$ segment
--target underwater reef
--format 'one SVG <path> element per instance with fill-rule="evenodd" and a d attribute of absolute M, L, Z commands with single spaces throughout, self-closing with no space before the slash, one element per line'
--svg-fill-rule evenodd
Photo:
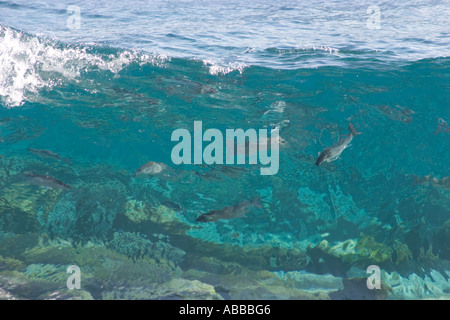
<path fill-rule="evenodd" d="M 404 224 L 387 242 L 385 234 L 396 230 L 389 230 L 377 219 L 369 219 L 367 213 L 338 187 L 330 187 L 328 195 L 305 187 L 292 191 L 293 199 L 308 206 L 301 212 L 308 224 L 301 227 L 296 237 L 284 232 L 264 233 L 242 224 L 242 218 L 214 222 L 198 223 L 173 200 L 166 197 L 171 188 L 158 183 L 158 178 L 151 177 L 145 187 L 134 182 L 126 185 L 109 172 L 109 180 L 104 178 L 108 168 L 98 168 L 103 178 L 101 185 L 85 186 L 69 190 L 37 187 L 22 180 L 19 173 L 23 160 L 11 158 L 6 161 L 2 159 L 2 180 L 0 215 L 0 299 L 7 299 L 446 299 L 450 298 L 448 254 L 449 220 L 431 230 L 429 225 L 419 223 L 411 228 Z M 274 176 L 273 187 L 260 190 L 264 207 L 252 209 L 254 216 L 272 208 L 279 180 Z M 367 290 L 365 267 L 376 264 L 382 269 L 380 290 Z M 71 265 L 79 266 L 82 273 L 81 290 L 71 290 L 66 287 L 67 269 Z M 426 227 L 429 233 L 428 239 L 443 239 L 441 245 L 433 245 L 417 236 Z M 349 239 L 331 235 L 337 227 L 348 230 Z M 425 204 L 433 199 L 422 197 Z M 156 201 L 155 193 L 163 200 Z M 324 201 L 330 195 L 332 202 Z M 217 193 L 228 191 L 217 189 Z"/>

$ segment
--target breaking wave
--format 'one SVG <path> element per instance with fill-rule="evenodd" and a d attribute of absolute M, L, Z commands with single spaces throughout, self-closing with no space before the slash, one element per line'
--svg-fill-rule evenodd
<path fill-rule="evenodd" d="M 71 45 L 64 45 L 56 41 L 29 35 L 8 27 L 0 26 L 0 95 L 5 106 L 10 107 L 21 106 L 25 101 L 30 99 L 41 90 L 48 89 L 73 81 L 79 81 L 84 74 L 91 72 L 103 72 L 107 71 L 116 74 L 126 66 L 132 63 L 144 64 L 163 65 L 167 57 L 146 54 L 127 50 L 115 51 L 93 46 Z"/>

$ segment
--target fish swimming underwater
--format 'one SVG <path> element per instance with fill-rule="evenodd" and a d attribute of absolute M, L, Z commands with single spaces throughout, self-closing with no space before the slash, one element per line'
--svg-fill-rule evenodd
<path fill-rule="evenodd" d="M 389 118 L 396 121 L 401 121 L 405 123 L 410 123 L 414 120 L 412 115 L 416 113 L 414 111 L 398 105 L 392 106 L 382 105 L 378 105 L 380 106 L 376 106 L 376 107 L 380 113 Z"/>
<path fill-rule="evenodd" d="M 450 133 L 450 128 L 446 121 L 445 120 L 441 118 L 438 118 L 437 123 L 437 127 L 434 133 L 435 134 L 442 132 L 446 133 Z"/>
<path fill-rule="evenodd" d="M 167 168 L 167 164 L 157 162 L 149 161 L 143 165 L 135 172 L 136 176 L 141 175 L 152 175 L 157 174 L 161 172 Z"/>
<path fill-rule="evenodd" d="M 227 206 L 219 210 L 213 210 L 207 213 L 200 215 L 196 220 L 196 222 L 214 222 L 218 220 L 224 220 L 243 217 L 245 216 L 249 209 L 253 207 L 260 208 L 262 207 L 261 201 L 258 197 L 250 201 L 246 200 L 241 202 L 233 206 Z"/>
<path fill-rule="evenodd" d="M 48 188 L 59 189 L 73 189 L 70 186 L 58 180 L 57 180 L 50 176 L 46 175 L 39 175 L 28 171 L 23 174 L 26 176 L 30 183 L 40 186 L 43 186 Z"/>
<path fill-rule="evenodd" d="M 356 130 L 351 122 L 350 124 L 349 122 L 348 129 L 350 130 L 350 134 L 344 139 L 340 141 L 337 145 L 334 145 L 323 150 L 322 152 L 317 159 L 315 165 L 318 166 L 323 162 L 330 162 L 336 160 L 340 155 L 343 151 L 344 149 L 348 147 L 354 136 L 355 136 L 362 133 L 357 131 Z"/>
<path fill-rule="evenodd" d="M 431 175 L 421 176 L 416 175 L 412 175 L 412 177 L 416 184 L 420 184 L 429 183 L 438 188 L 450 189 L 450 177 L 448 176 L 440 178 Z"/>
<path fill-rule="evenodd" d="M 39 149 L 27 148 L 28 151 L 32 153 L 37 155 L 42 158 L 53 159 L 53 160 L 62 161 L 68 164 L 70 164 L 70 160 L 66 158 L 61 157 L 60 155 L 49 150 Z"/>

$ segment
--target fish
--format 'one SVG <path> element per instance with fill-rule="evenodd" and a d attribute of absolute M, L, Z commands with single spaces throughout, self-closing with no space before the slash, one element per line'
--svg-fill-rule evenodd
<path fill-rule="evenodd" d="M 449 126 L 445 120 L 441 118 L 438 118 L 437 123 L 437 127 L 434 133 L 435 134 L 437 134 L 441 132 L 448 133 L 450 132 L 450 128 Z"/>
<path fill-rule="evenodd" d="M 227 206 L 219 210 L 213 210 L 207 213 L 200 215 L 196 220 L 196 222 L 214 222 L 220 220 L 225 220 L 244 217 L 250 208 L 262 208 L 261 200 L 258 198 L 251 200 L 246 200 L 232 206 Z"/>
<path fill-rule="evenodd" d="M 163 163 L 151 161 L 150 161 L 142 165 L 137 171 L 136 169 L 135 175 L 154 175 L 160 173 L 167 168 L 167 165 Z"/>
<path fill-rule="evenodd" d="M 0 125 L 3 125 L 13 120 L 11 117 L 7 117 L 9 118 L 0 118 Z"/>
<path fill-rule="evenodd" d="M 30 183 L 40 186 L 43 186 L 48 188 L 57 189 L 64 189 L 68 190 L 72 189 L 72 187 L 50 176 L 46 175 L 42 175 L 36 174 L 32 171 L 28 171 L 23 174 L 26 176 Z"/>
<path fill-rule="evenodd" d="M 450 177 L 446 176 L 441 178 L 435 177 L 431 175 L 427 175 L 422 177 L 421 176 L 413 175 L 412 177 L 416 184 L 430 183 L 435 186 L 447 189 L 450 189 Z"/>
<path fill-rule="evenodd" d="M 198 166 L 207 170 L 202 170 L 196 171 L 193 173 L 199 176 L 203 179 L 208 181 L 215 180 L 220 181 L 225 176 L 232 178 L 238 178 L 240 175 L 249 170 L 246 168 L 227 165 L 202 165 L 202 164 Z"/>
<path fill-rule="evenodd" d="M 199 82 L 181 78 L 162 78 L 158 79 L 167 87 L 169 91 L 176 93 L 186 93 L 195 95 L 198 94 L 214 94 L 218 92 L 216 89 L 208 85 Z"/>
<path fill-rule="evenodd" d="M 340 156 L 344 149 L 348 147 L 350 144 L 352 140 L 356 135 L 361 134 L 361 132 L 356 131 L 352 123 L 349 123 L 348 128 L 350 132 L 350 133 L 346 138 L 342 140 L 336 145 L 334 145 L 323 150 L 320 154 L 315 163 L 316 166 L 318 166 L 323 162 L 330 162 L 335 160 Z"/>
<path fill-rule="evenodd" d="M 192 100 L 192 99 L 199 95 L 210 95 L 218 93 L 217 89 L 205 84 L 187 79 L 181 78 L 171 78 L 161 77 L 155 81 L 156 83 L 161 86 L 164 91 L 171 95 L 176 96 L 184 100 L 189 104 Z"/>
<path fill-rule="evenodd" d="M 32 153 L 37 155 L 42 158 L 57 160 L 58 161 L 62 161 L 70 165 L 71 164 L 69 159 L 61 157 L 60 155 L 49 150 L 39 149 L 27 148 L 28 151 Z"/>
<path fill-rule="evenodd" d="M 149 97 L 148 97 L 143 94 L 125 89 L 123 88 L 118 88 L 112 88 L 112 90 L 118 94 L 119 94 L 122 99 L 124 98 L 128 100 L 130 100 L 134 99 L 142 104 L 145 102 L 149 105 L 156 105 L 160 103 L 160 101 L 156 99 Z"/>
<path fill-rule="evenodd" d="M 391 119 L 397 121 L 401 121 L 405 123 L 410 123 L 413 119 L 412 114 L 416 113 L 412 110 L 402 107 L 398 105 L 394 106 L 395 107 L 384 105 L 380 105 L 375 107 L 379 110 L 379 112 Z"/>
<path fill-rule="evenodd" d="M 168 200 L 166 200 L 162 202 L 163 205 L 173 210 L 180 210 L 181 208 L 181 207 L 178 203 Z"/>

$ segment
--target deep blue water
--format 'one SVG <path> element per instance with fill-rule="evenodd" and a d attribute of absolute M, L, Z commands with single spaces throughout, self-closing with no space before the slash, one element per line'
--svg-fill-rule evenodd
<path fill-rule="evenodd" d="M 319 289 L 331 298 L 385 298 L 400 299 L 449 297 L 450 221 L 450 177 L 449 40 L 448 28 L 449 4 L 445 1 L 357 1 L 355 5 L 340 1 L 276 1 L 232 2 L 181 1 L 58 1 L 0 1 L 0 297 L 44 298 L 65 286 L 65 268 L 71 264 L 79 265 L 87 280 L 81 288 L 94 298 L 155 298 L 192 297 L 169 281 L 200 281 L 215 288 L 215 298 L 256 299 L 295 299 Z M 278 173 L 272 176 L 259 175 L 260 165 L 173 165 L 171 133 L 180 127 L 193 132 L 194 121 L 202 121 L 204 129 L 278 128 L 281 139 Z M 257 198 L 263 205 L 250 207 L 246 215 L 205 223 L 195 222 L 199 215 Z M 350 121 L 360 133 L 337 160 L 314 166 L 318 153 L 346 136 Z M 365 287 L 366 267 L 379 264 L 386 290 L 370 291 Z M 33 181 L 25 172 L 47 175 L 72 187 L 68 190 Z M 135 174 L 149 160 L 163 164 L 163 171 L 155 174 Z M 26 290 L 20 285 L 11 285 L 11 270 L 17 271 L 17 282 L 42 283 L 43 289 Z M 293 286 L 299 291 L 290 295 L 276 291 L 270 277 L 281 283 L 277 288 Z M 79 8 L 79 29 L 73 23 L 72 4 Z M 46 150 L 59 154 L 51 159 L 28 148 Z M 241 284 L 241 277 L 248 277 L 249 285 Z"/>

